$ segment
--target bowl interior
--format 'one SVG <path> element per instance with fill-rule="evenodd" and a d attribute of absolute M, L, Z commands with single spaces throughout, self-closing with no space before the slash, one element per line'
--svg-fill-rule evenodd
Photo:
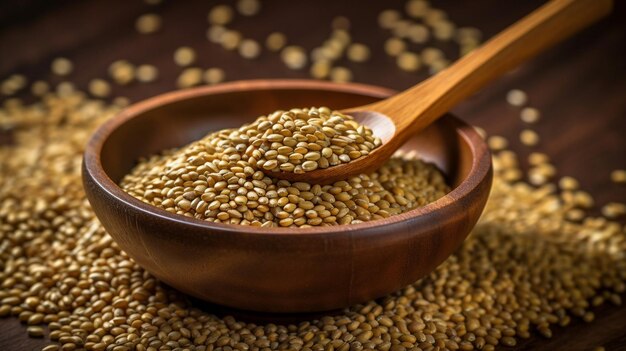
<path fill-rule="evenodd" d="M 260 114 L 286 108 L 324 105 L 338 109 L 364 105 L 394 93 L 384 88 L 351 84 L 340 85 L 326 82 L 277 80 L 237 82 L 168 93 L 133 105 L 105 124 L 94 134 L 85 152 L 84 173 L 85 189 L 95 212 L 107 230 L 130 256 L 161 280 L 191 295 L 226 306 L 265 312 L 296 312 L 329 310 L 380 297 L 429 273 L 458 247 L 478 218 L 486 200 L 491 179 L 489 154 L 484 143 L 471 127 L 448 114 L 410 140 L 403 148 L 436 165 L 446 174 L 453 191 L 433 203 L 386 219 L 347 226 L 303 228 L 257 228 L 213 223 L 171 214 L 134 199 L 115 185 L 127 174 L 140 158 L 181 146 L 201 138 L 209 132 L 250 122 Z"/>
<path fill-rule="evenodd" d="M 176 98 L 153 98 L 167 101 L 164 104 L 149 100 L 124 112 L 130 117 L 109 135 L 102 145 L 101 160 L 103 169 L 110 179 L 117 183 L 135 166 L 139 158 L 159 153 L 165 149 L 181 147 L 204 136 L 211 131 L 240 126 L 253 120 L 260 115 L 280 109 L 295 107 L 328 106 L 335 109 L 342 109 L 367 104 L 388 96 L 392 92 L 385 89 L 342 89 L 341 87 L 331 88 L 330 84 L 321 87 L 311 86 L 280 88 L 256 87 L 244 90 L 221 89 L 210 95 L 202 93 L 204 87 L 189 93 L 184 99 Z M 472 163 L 471 151 L 462 135 L 455 129 L 459 127 L 459 122 L 450 116 L 446 116 L 420 133 L 402 147 L 406 150 L 416 150 L 422 159 L 435 164 L 443 171 L 450 186 L 455 188 L 468 176 Z"/>

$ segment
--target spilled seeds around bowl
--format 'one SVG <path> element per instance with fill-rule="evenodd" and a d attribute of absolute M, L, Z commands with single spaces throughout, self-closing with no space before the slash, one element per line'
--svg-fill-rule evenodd
<path fill-rule="evenodd" d="M 499 344 L 511 346 L 537 332 L 550 338 L 553 325 L 565 326 L 578 317 L 590 323 L 594 318 L 593 307 L 607 303 L 621 304 L 626 285 L 626 247 L 624 227 L 603 218 L 582 217 L 568 221 L 571 212 L 581 208 L 581 202 L 548 184 L 536 187 L 519 180 L 521 172 L 514 153 L 504 149 L 494 156 L 495 176 L 493 189 L 482 218 L 459 250 L 428 276 L 384 298 L 348 308 L 339 313 L 294 324 L 253 324 L 230 317 L 220 317 L 195 307 L 186 296 L 160 283 L 119 249 L 94 216 L 81 188 L 80 167 L 83 145 L 95 127 L 118 112 L 118 108 L 85 98 L 81 93 L 67 93 L 63 96 L 48 95 L 42 104 L 30 105 L 10 104 L 3 110 L 3 118 L 14 127 L 14 144 L 0 147 L 0 316 L 18 318 L 29 326 L 28 333 L 35 338 L 41 336 L 40 325 L 49 325 L 49 338 L 71 348 L 146 350 L 186 348 L 195 350 L 300 349 L 323 350 L 397 350 L 445 348 L 467 350 L 475 349 L 492 350 Z"/>

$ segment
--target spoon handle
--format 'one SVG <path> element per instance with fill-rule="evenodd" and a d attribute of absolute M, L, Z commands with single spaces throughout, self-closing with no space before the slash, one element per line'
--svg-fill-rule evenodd
<path fill-rule="evenodd" d="M 474 51 L 461 58 L 455 63 L 435 76 L 393 97 L 365 107 L 389 116 L 395 123 L 397 133 L 405 133 L 411 135 L 428 125 L 463 100 L 494 79 L 541 51 L 568 37 L 608 13 L 612 6 L 612 0 L 552 0 L 509 27 Z M 396 135 L 398 142 L 403 142 L 401 135 Z"/>

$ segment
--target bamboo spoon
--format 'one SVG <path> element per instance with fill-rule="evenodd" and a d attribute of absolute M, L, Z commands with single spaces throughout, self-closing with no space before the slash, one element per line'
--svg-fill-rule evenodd
<path fill-rule="evenodd" d="M 380 137 L 383 144 L 370 153 L 348 163 L 298 174 L 291 172 L 267 172 L 275 177 L 292 181 L 303 181 L 313 183 L 330 183 L 363 173 L 368 173 L 380 167 L 401 146 L 413 135 L 433 122 L 458 103 L 477 91 L 489 82 L 543 50 L 564 39 L 609 13 L 612 7 L 612 0 L 552 0 L 503 31 L 477 49 L 438 74 L 394 96 L 378 102 L 345 110 L 359 122 L 371 128 L 376 136 Z"/>

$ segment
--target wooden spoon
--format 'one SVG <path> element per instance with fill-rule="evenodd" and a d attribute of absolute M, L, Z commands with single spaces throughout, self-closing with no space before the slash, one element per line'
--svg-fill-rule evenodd
<path fill-rule="evenodd" d="M 409 137 L 423 129 L 457 104 L 493 80 L 541 51 L 566 38 L 610 12 L 613 0 L 552 0 L 506 29 L 478 48 L 438 74 L 396 95 L 376 103 L 345 110 L 359 122 L 371 128 L 376 136 L 380 137 L 383 144 L 367 155 L 347 163 L 299 174 L 291 172 L 267 172 L 274 177 L 294 181 L 303 181 L 313 183 L 330 183 L 363 173 L 368 173 L 378 168 L 389 159 L 394 152 L 407 141 Z"/>

